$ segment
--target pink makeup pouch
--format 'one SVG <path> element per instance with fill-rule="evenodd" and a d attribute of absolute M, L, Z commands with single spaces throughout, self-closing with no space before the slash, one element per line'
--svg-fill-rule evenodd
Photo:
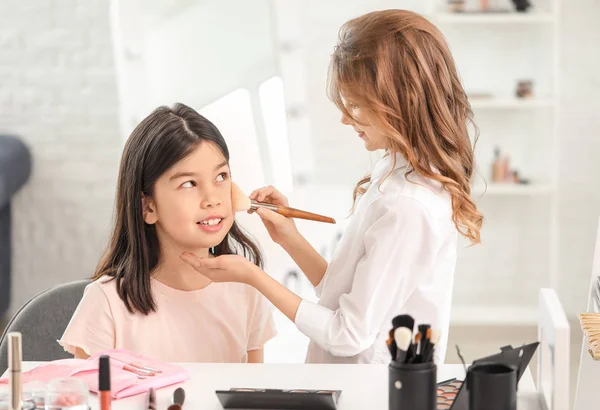
<path fill-rule="evenodd" d="M 51 379 L 73 377 L 81 379 L 93 393 L 98 391 L 99 356 L 104 355 L 110 356 L 111 388 L 111 395 L 113 399 L 120 399 L 143 393 L 147 393 L 149 388 L 157 389 L 182 382 L 189 378 L 189 372 L 180 366 L 155 360 L 124 349 L 113 349 L 94 355 L 87 359 L 65 359 L 44 363 L 28 371 L 22 373 L 22 383 L 37 382 L 48 383 Z M 8 384 L 8 378 L 0 378 L 0 384 Z"/>

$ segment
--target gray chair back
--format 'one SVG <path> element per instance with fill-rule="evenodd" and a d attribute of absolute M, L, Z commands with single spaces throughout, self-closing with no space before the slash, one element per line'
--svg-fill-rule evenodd
<path fill-rule="evenodd" d="M 26 303 L 14 316 L 8 324 L 0 340 L 0 374 L 4 373 L 8 365 L 8 346 L 7 333 L 12 332 L 22 332 L 22 353 L 24 361 L 48 361 L 72 357 L 57 342 L 61 337 L 82 297 L 84 289 L 92 281 L 88 280 L 81 280 L 60 285 L 42 292 Z"/>

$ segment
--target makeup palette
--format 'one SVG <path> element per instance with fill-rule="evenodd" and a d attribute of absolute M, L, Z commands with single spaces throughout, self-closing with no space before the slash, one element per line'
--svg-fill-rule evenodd
<path fill-rule="evenodd" d="M 291 389 L 287 390 L 273 389 L 239 388 L 233 388 L 229 390 L 220 390 L 216 391 L 219 400 L 224 409 L 293 409 L 330 410 L 336 410 L 338 399 L 341 393 L 341 390 L 321 390 L 299 389 Z"/>
<path fill-rule="evenodd" d="M 437 410 L 450 410 L 454 401 L 456 398 L 461 388 L 463 381 L 459 380 L 456 380 L 452 382 L 444 385 L 438 386 L 437 391 Z"/>
<path fill-rule="evenodd" d="M 535 342 L 529 344 L 517 347 L 507 346 L 500 347 L 500 353 L 478 359 L 472 362 L 472 366 L 474 365 L 488 363 L 500 363 L 517 369 L 517 383 L 525 371 L 540 342 Z M 437 410 L 468 410 L 469 406 L 469 394 L 466 387 L 466 383 L 459 381 L 455 381 L 445 384 L 438 384 L 437 397 Z"/>

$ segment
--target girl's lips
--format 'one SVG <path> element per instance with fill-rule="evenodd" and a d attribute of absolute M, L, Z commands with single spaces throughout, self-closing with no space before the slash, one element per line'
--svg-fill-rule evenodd
<path fill-rule="evenodd" d="M 217 232 L 221 230 L 223 226 L 223 222 L 224 218 L 220 218 L 220 220 L 217 224 L 213 225 L 209 225 L 198 222 L 197 224 L 200 228 L 206 232 L 213 233 Z M 219 219 L 217 218 L 209 218 L 212 219 Z"/>

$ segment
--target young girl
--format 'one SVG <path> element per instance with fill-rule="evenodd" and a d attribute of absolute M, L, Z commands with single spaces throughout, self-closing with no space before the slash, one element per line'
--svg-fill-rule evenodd
<path fill-rule="evenodd" d="M 218 129 L 209 121 L 185 105 L 176 104 L 173 108 L 161 107 L 155 110 L 134 129 L 125 146 L 120 168 L 116 201 L 116 222 L 107 251 L 59 343 L 77 357 L 85 357 L 112 348 L 124 348 L 161 360 L 173 362 L 263 362 L 263 345 L 276 334 L 269 304 L 255 289 L 244 284 L 228 283 L 212 283 L 180 260 L 181 252 L 190 251 L 203 258 L 242 252 L 248 263 L 261 267 L 262 259 L 258 247 L 236 226 L 231 200 L 231 180 L 228 148 Z"/>
<path fill-rule="evenodd" d="M 358 363 L 382 363 L 391 360 L 386 344 L 393 316 L 403 313 L 411 314 L 418 323 L 428 323 L 441 332 L 442 337 L 436 349 L 435 362 L 443 362 L 446 350 L 455 264 L 458 231 L 474 244 L 479 243 L 482 217 L 470 197 L 470 184 L 474 166 L 474 154 L 467 130 L 472 113 L 448 47 L 441 33 L 429 21 L 414 13 L 402 10 L 375 11 L 349 21 L 342 28 L 330 65 L 330 96 L 342 112 L 342 123 L 353 127 L 368 151 L 385 150 L 385 156 L 375 166 L 370 176 L 359 182 L 355 190 L 355 212 L 331 262 L 327 263 L 297 231 L 293 221 L 263 209 L 258 212 L 274 240 L 290 254 L 315 287 L 320 297 L 319 305 L 303 300 L 253 266 L 236 258 L 199 259 L 187 253 L 182 258 L 214 281 L 242 281 L 255 287 L 296 324 L 299 330 L 310 338 L 307 362 Z M 286 205 L 288 200 L 271 186 L 254 191 L 250 198 Z"/>

